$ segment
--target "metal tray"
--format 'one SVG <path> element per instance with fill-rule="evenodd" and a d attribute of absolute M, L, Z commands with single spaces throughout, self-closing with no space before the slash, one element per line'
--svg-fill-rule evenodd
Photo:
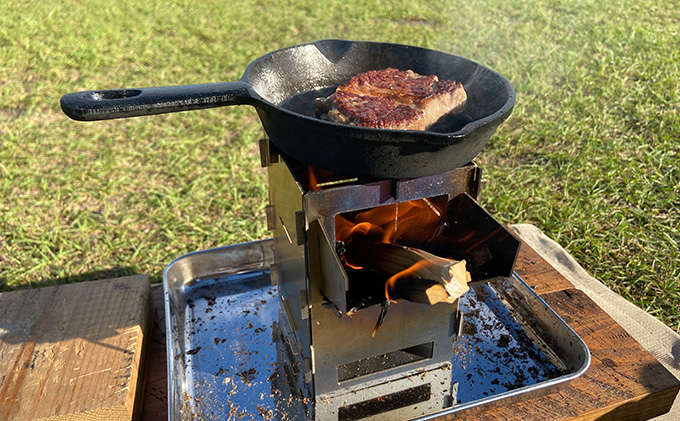
<path fill-rule="evenodd" d="M 279 301 L 276 287 L 271 285 L 269 268 L 274 262 L 273 241 L 269 239 L 186 254 L 169 264 L 163 275 L 167 336 L 170 419 L 305 419 L 310 404 L 291 393 L 282 377 L 272 333 L 278 319 Z M 550 392 L 566 384 L 586 371 L 590 363 L 590 354 L 585 343 L 516 275 L 501 280 L 475 286 L 461 298 L 460 307 L 463 317 L 462 334 L 455 343 L 452 363 L 457 401 L 455 405 L 432 414 L 423 414 L 423 420 L 464 411 L 468 413 Z"/>

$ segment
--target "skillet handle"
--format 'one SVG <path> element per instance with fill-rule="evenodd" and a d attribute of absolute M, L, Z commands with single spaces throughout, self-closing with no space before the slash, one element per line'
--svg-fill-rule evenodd
<path fill-rule="evenodd" d="M 66 115 L 75 120 L 84 121 L 90 121 L 123 118 L 175 112 L 234 105 L 252 104 L 255 100 L 251 87 L 247 82 L 238 81 L 232 82 L 131 89 L 120 89 L 76 92 L 62 96 L 60 101 L 62 109 Z"/>

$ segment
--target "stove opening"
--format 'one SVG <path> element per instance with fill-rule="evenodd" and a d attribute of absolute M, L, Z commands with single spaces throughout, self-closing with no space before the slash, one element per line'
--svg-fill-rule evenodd
<path fill-rule="evenodd" d="M 339 366 L 337 368 L 338 381 L 340 382 L 402 366 L 406 364 L 432 358 L 434 346 L 434 342 L 429 342 L 391 352 L 362 359 Z"/>
<path fill-rule="evenodd" d="M 431 384 L 425 384 L 401 391 L 339 408 L 338 417 L 338 421 L 347 421 L 356 420 L 412 405 L 427 401 L 431 398 Z"/>
<path fill-rule="evenodd" d="M 335 215 L 335 241 L 349 281 L 349 289 L 347 293 L 348 309 L 359 309 L 383 302 L 386 298 L 385 291 L 385 284 L 388 278 L 395 274 L 373 269 L 364 268 L 351 256 L 370 256 L 375 243 L 383 243 L 414 247 L 426 250 L 430 242 L 436 237 L 446 221 L 448 205 L 448 197 L 444 195 L 402 202 L 356 211 L 343 213 Z"/>

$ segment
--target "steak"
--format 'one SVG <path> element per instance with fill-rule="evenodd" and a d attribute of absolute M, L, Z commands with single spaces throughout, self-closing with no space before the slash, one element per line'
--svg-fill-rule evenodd
<path fill-rule="evenodd" d="M 334 93 L 327 98 L 317 99 L 317 116 L 333 122 L 373 128 L 407 130 L 424 130 L 434 124 L 443 116 L 453 111 L 461 109 L 466 104 L 467 96 L 462 84 L 449 80 L 439 80 L 436 75 L 422 76 L 410 70 L 404 71 L 393 68 L 370 71 L 353 76 L 346 84 L 340 85 Z"/>

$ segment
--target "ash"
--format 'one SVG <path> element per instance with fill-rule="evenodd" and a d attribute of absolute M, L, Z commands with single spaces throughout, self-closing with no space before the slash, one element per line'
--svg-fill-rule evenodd
<path fill-rule="evenodd" d="M 496 295 L 492 287 L 486 284 L 480 284 L 472 287 L 460 300 L 460 309 L 463 315 L 462 335 L 454 345 L 453 368 L 453 381 L 458 383 L 457 403 L 461 404 L 534 384 L 562 375 L 527 335 Z"/>

